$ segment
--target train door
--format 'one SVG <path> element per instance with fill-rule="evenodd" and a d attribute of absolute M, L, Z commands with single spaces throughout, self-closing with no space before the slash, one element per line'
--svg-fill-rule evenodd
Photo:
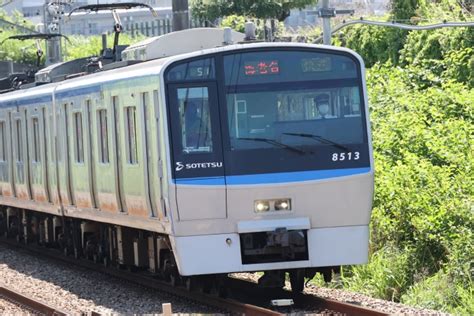
<path fill-rule="evenodd" d="M 70 111 L 68 103 L 60 103 L 61 105 L 58 113 L 57 128 L 56 134 L 59 142 L 58 151 L 58 169 L 59 175 L 58 175 L 61 198 L 64 205 L 75 205 L 73 195 L 71 184 L 71 173 L 70 140 L 70 128 L 69 115 Z"/>
<path fill-rule="evenodd" d="M 45 147 L 46 154 L 47 170 L 48 174 L 47 179 L 51 202 L 55 205 L 60 206 L 61 202 L 60 201 L 58 183 L 59 179 L 58 168 L 59 170 L 57 163 L 58 159 L 57 155 L 59 147 L 58 138 L 55 133 L 56 126 L 59 124 L 58 117 L 55 112 L 55 108 L 54 103 L 45 109 L 45 118 L 46 122 L 45 126 L 47 126 L 46 135 L 46 143 L 50 145 Z"/>
<path fill-rule="evenodd" d="M 142 102 L 138 100 L 135 92 L 130 90 L 126 92 L 123 88 L 119 102 L 115 102 L 117 134 L 120 137 L 118 141 L 119 181 L 121 191 L 120 194 L 124 203 L 124 207 L 129 215 L 143 217 L 150 217 L 149 203 L 147 195 L 147 175 L 143 172 L 148 169 L 144 144 L 144 131 L 145 127 Z M 119 88 L 119 85 L 114 88 Z"/>
<path fill-rule="evenodd" d="M 157 173 L 151 172 L 155 169 L 153 167 L 154 165 L 152 157 L 152 150 L 150 144 L 151 128 L 150 130 L 151 122 L 151 108 L 149 100 L 150 96 L 148 92 L 140 93 L 141 98 L 140 98 L 143 117 L 140 121 L 142 121 L 144 125 L 142 131 L 144 141 L 143 152 L 143 157 L 145 157 L 144 166 L 145 186 L 145 190 L 148 210 L 151 217 L 157 217 L 156 209 L 156 201 L 154 198 L 156 195 L 154 182 L 152 178 Z"/>
<path fill-rule="evenodd" d="M 124 199 L 124 195 L 122 181 L 123 181 L 122 160 L 122 156 L 120 142 L 120 135 L 122 135 L 120 132 L 120 112 L 119 100 L 118 96 L 112 96 L 112 113 L 113 123 L 112 127 L 113 131 L 112 133 L 114 145 L 114 150 L 115 160 L 114 158 L 115 166 L 115 177 L 117 205 L 120 212 L 127 212 L 126 205 Z"/>
<path fill-rule="evenodd" d="M 14 165 L 14 173 L 16 197 L 22 200 L 29 200 L 31 195 L 29 190 L 27 168 L 27 163 L 26 162 L 28 158 L 27 154 L 26 135 L 26 115 L 25 111 L 12 112 L 12 117 L 13 143 Z"/>
<path fill-rule="evenodd" d="M 167 111 L 160 106 L 159 90 L 153 90 L 153 106 L 149 106 L 150 114 L 150 123 L 148 126 L 150 130 L 149 134 L 149 140 L 151 153 L 152 169 L 151 174 L 156 175 L 150 179 L 154 182 L 153 188 L 156 189 L 150 193 L 155 197 L 155 205 L 157 208 L 159 218 L 168 217 L 167 209 L 165 200 L 165 196 L 168 196 L 168 184 L 166 183 L 163 168 L 163 158 L 166 152 L 164 144 L 169 143 L 163 139 L 165 139 L 164 133 L 159 131 L 163 131 L 166 125 L 162 119 L 166 115 L 161 111 Z"/>
<path fill-rule="evenodd" d="M 93 147 L 92 151 L 96 157 L 94 161 L 94 167 L 93 172 L 95 173 L 94 184 L 97 194 L 97 205 L 100 210 L 113 213 L 120 212 L 121 208 L 120 200 L 117 196 L 116 175 L 117 158 L 114 153 L 115 151 L 115 137 L 113 128 L 114 122 L 113 111 L 111 111 L 112 106 L 106 102 L 109 96 L 96 99 L 96 104 L 90 104 L 94 112 L 91 116 L 91 123 L 90 127 L 93 141 L 92 142 Z"/>
<path fill-rule="evenodd" d="M 72 121 L 69 138 L 70 146 L 70 179 L 72 191 L 74 195 L 74 204 L 77 208 L 86 209 L 93 208 L 93 199 L 91 195 L 90 178 L 89 179 L 90 169 L 90 165 L 87 141 L 87 136 L 89 133 L 86 128 L 85 122 L 87 119 L 87 106 L 90 102 L 90 100 L 83 101 L 83 96 L 75 97 L 74 102 L 71 102 L 70 111 L 70 117 Z"/>
<path fill-rule="evenodd" d="M 173 176 L 175 183 L 179 220 L 212 219 L 227 218 L 225 179 L 219 115 L 219 109 L 216 82 L 194 84 L 168 84 L 169 105 L 173 158 Z"/>
<path fill-rule="evenodd" d="M 35 201 L 42 202 L 50 202 L 49 191 L 47 181 L 46 143 L 45 132 L 46 127 L 44 115 L 45 113 L 45 109 L 40 107 L 33 109 L 31 106 L 27 116 L 28 120 L 27 130 L 28 136 L 28 150 L 29 156 L 28 163 L 29 177 L 31 185 L 31 196 Z"/>

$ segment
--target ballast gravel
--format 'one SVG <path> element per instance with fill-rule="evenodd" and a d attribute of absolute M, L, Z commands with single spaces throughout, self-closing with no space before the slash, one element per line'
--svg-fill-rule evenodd
<path fill-rule="evenodd" d="M 0 282 L 7 287 L 52 306 L 69 314 L 76 314 L 89 313 L 93 311 L 102 314 L 162 314 L 162 303 L 171 303 L 173 313 L 216 314 L 210 307 L 198 305 L 192 302 L 138 286 L 122 282 L 109 276 L 92 271 L 73 267 L 42 258 L 38 258 L 26 252 L 13 250 L 0 246 Z M 0 314 L 26 314 L 20 310 L 15 311 L 11 305 L 0 300 Z"/>
<path fill-rule="evenodd" d="M 11 250 L 0 245 L 0 283 L 12 289 L 53 306 L 69 314 L 75 314 L 95 312 L 102 314 L 157 314 L 162 313 L 162 303 L 172 303 L 173 313 L 210 314 L 219 313 L 207 307 L 162 293 L 124 282 L 96 272 L 75 267 L 69 267 L 65 264 L 42 258 L 36 257 L 24 251 Z M 391 314 L 420 315 L 447 315 L 437 311 L 417 308 L 397 303 L 369 297 L 365 295 L 339 289 L 318 287 L 309 283 L 305 289 L 305 293 L 331 299 L 359 305 Z M 0 297 L 0 314 L 16 315 L 20 314 L 25 315 L 25 310 L 5 300 Z M 259 275 L 254 273 L 237 273 L 232 276 L 250 281 L 257 282 Z M 296 314 L 305 314 L 301 310 Z"/>
<path fill-rule="evenodd" d="M 399 314 L 410 315 L 448 315 L 448 314 L 433 310 L 418 308 L 394 302 L 370 297 L 366 295 L 345 290 L 331 288 L 319 287 L 309 283 L 305 288 L 304 293 L 313 295 L 324 298 L 353 304 L 361 306 L 390 314 L 401 315 Z M 257 282 L 259 275 L 255 273 L 236 273 L 231 276 L 253 282 Z M 286 288 L 290 289 L 291 287 L 288 281 L 286 284 Z"/>
<path fill-rule="evenodd" d="M 18 306 L 5 299 L 1 296 L 0 297 L 0 315 L 29 315 L 29 311 Z"/>

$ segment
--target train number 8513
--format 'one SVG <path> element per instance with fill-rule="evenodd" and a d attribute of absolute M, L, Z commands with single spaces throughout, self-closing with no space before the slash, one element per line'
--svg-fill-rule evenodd
<path fill-rule="evenodd" d="M 357 152 L 334 153 L 332 155 L 332 161 L 336 161 L 353 160 L 359 160 L 360 158 L 360 152 L 356 151 Z"/>

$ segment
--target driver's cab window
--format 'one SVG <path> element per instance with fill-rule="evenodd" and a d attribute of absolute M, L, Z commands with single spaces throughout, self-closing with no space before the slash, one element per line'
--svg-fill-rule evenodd
<path fill-rule="evenodd" d="M 208 153 L 213 151 L 210 114 L 209 109 L 209 92 L 207 87 L 194 87 L 192 88 L 181 88 L 177 89 L 180 122 L 181 128 L 181 140 L 182 150 L 184 154 L 201 153 Z"/>

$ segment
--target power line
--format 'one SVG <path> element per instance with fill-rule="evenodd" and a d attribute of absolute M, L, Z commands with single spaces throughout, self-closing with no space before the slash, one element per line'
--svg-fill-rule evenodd
<path fill-rule="evenodd" d="M 19 24 L 14 23 L 0 18 L 0 26 L 2 25 L 6 25 L 12 28 L 15 28 L 24 32 L 37 34 L 38 32 L 32 29 L 26 27 Z"/>
<path fill-rule="evenodd" d="M 360 19 L 344 21 L 338 25 L 330 32 L 330 37 L 343 28 L 351 25 L 360 24 L 390 27 L 408 30 L 428 30 L 441 28 L 452 27 L 474 27 L 474 22 L 452 22 L 444 21 L 441 23 L 426 25 L 420 25 L 422 26 L 393 22 L 386 22 L 366 20 L 362 16 Z M 324 38 L 324 36 L 320 36 L 313 42 L 320 43 Z"/>

